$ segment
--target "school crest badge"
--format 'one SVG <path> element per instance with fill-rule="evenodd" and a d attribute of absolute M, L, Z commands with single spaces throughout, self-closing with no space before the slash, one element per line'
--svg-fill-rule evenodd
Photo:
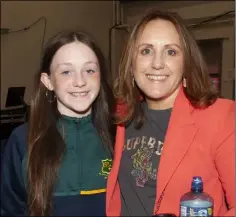
<path fill-rule="evenodd" d="M 106 178 L 107 178 L 111 170 L 112 166 L 112 160 L 110 159 L 104 159 L 103 161 L 102 159 L 101 172 L 98 174 L 104 176 Z"/>

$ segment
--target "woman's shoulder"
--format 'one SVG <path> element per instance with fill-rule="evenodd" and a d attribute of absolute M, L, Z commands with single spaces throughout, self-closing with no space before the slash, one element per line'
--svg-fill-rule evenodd
<path fill-rule="evenodd" d="M 235 101 L 228 99 L 218 98 L 215 102 L 215 103 L 210 106 L 206 109 L 206 115 L 217 116 L 222 119 L 227 118 L 232 118 L 234 116 L 235 108 Z"/>
<path fill-rule="evenodd" d="M 224 111 L 228 109 L 233 109 L 235 105 L 235 101 L 228 99 L 218 98 L 214 104 L 212 105 L 212 109 L 218 110 L 220 111 Z"/>
<path fill-rule="evenodd" d="M 195 110 L 198 114 L 199 115 L 213 115 L 221 114 L 221 117 L 224 114 L 230 113 L 234 113 L 235 103 L 235 101 L 229 99 L 217 98 L 217 100 L 211 105 L 203 109 L 195 109 Z"/>
<path fill-rule="evenodd" d="M 213 130 L 214 128 L 219 129 L 225 128 L 226 129 L 230 131 L 232 131 L 234 128 L 235 107 L 235 101 L 227 99 L 218 98 L 215 102 L 215 103 L 205 109 L 198 110 L 194 113 L 196 114 L 195 119 L 198 124 L 205 128 L 209 130 Z"/>

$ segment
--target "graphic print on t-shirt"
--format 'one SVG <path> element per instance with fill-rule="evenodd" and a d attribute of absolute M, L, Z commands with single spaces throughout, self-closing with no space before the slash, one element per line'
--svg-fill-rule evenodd
<path fill-rule="evenodd" d="M 125 127 L 125 141 L 121 158 L 118 176 L 121 194 L 121 211 L 120 216 L 153 216 L 153 211 L 156 198 L 156 189 L 158 185 L 158 173 L 159 163 L 164 145 L 165 138 L 171 113 L 171 109 L 163 110 L 150 110 L 145 102 L 141 105 L 144 112 L 144 121 L 142 126 L 137 128 L 135 119 L 131 122 L 127 123 Z"/>
<path fill-rule="evenodd" d="M 153 161 L 155 161 L 155 158 L 159 158 L 161 154 L 163 146 L 163 142 L 161 141 L 156 142 L 156 139 L 153 137 L 141 136 L 143 137 L 139 137 L 128 139 L 125 147 L 127 151 L 131 150 L 136 152 L 131 156 L 132 164 L 133 169 L 132 167 L 131 175 L 135 178 L 136 184 L 136 186 L 140 187 L 144 187 L 148 180 L 156 180 L 156 176 L 157 170 L 156 166 L 157 165 L 153 166 Z"/>

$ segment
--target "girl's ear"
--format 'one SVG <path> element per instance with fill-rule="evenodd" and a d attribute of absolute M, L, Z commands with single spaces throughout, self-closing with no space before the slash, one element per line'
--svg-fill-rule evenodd
<path fill-rule="evenodd" d="M 44 73 L 41 73 L 40 81 L 41 79 L 41 81 L 45 86 L 48 90 L 53 91 L 53 89 L 54 89 L 52 84 L 51 81 L 51 80 L 48 74 L 43 72 Z"/>

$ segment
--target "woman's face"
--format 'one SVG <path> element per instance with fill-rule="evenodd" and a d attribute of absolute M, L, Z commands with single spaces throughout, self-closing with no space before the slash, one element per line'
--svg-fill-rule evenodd
<path fill-rule="evenodd" d="M 145 27 L 142 33 L 141 33 L 137 42 L 137 47 L 134 60 L 133 58 L 133 69 L 132 69 L 135 81 L 137 85 L 144 94 L 149 107 L 153 109 L 164 109 L 172 107 L 182 81 L 184 66 L 183 48 L 180 41 L 179 35 L 174 25 L 170 22 L 165 20 L 158 19 L 149 22 Z"/>

